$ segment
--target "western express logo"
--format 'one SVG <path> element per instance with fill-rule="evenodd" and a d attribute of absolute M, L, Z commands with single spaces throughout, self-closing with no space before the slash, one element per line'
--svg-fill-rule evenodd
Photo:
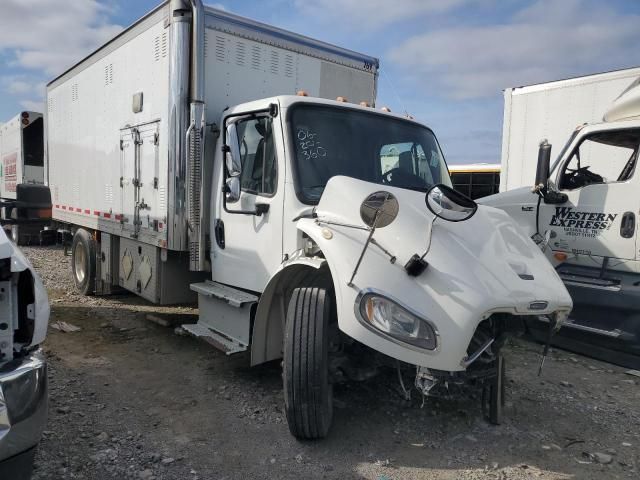
<path fill-rule="evenodd" d="M 618 214 L 575 211 L 573 207 L 556 207 L 556 213 L 551 217 L 550 225 L 568 228 L 599 230 L 607 230 L 610 228 Z"/>

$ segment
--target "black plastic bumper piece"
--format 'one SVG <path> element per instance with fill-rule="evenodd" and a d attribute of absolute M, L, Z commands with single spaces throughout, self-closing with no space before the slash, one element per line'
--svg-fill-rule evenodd
<path fill-rule="evenodd" d="M 0 479 L 23 480 L 30 480 L 32 475 L 33 465 L 37 447 L 30 448 L 31 449 L 7 459 L 0 461 Z"/>

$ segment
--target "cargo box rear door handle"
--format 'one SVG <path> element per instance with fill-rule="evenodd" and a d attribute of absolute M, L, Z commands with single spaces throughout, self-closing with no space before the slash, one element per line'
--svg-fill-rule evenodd
<path fill-rule="evenodd" d="M 620 229 L 620 233 L 623 238 L 632 238 L 635 233 L 635 216 L 633 212 L 625 212 L 622 217 L 621 222 Z"/>

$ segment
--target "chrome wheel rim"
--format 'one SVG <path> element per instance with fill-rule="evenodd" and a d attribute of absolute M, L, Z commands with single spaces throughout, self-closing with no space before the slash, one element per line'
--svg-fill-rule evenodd
<path fill-rule="evenodd" d="M 75 245 L 74 252 L 74 267 L 76 279 L 79 284 L 82 284 L 86 276 L 86 257 L 84 249 L 81 243 L 79 242 Z"/>

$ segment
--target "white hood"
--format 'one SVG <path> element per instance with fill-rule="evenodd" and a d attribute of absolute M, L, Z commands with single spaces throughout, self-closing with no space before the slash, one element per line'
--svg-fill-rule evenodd
<path fill-rule="evenodd" d="M 315 240 L 325 254 L 334 278 L 341 329 L 360 341 L 404 361 L 444 370 L 457 370 L 478 322 L 495 312 L 506 312 L 518 315 L 530 315 L 571 310 L 572 301 L 560 278 L 534 243 L 525 235 L 504 211 L 480 205 L 472 219 L 454 223 L 435 219 L 429 253 L 424 257 L 429 265 L 421 275 L 411 278 L 404 269 L 404 264 L 415 254 L 422 255 L 427 248 L 433 216 L 426 206 L 424 193 L 373 184 L 345 177 L 333 177 L 328 183 L 316 210 L 319 221 L 306 219 L 299 222 L 299 227 Z M 440 334 L 442 344 L 439 352 L 430 352 L 431 356 L 407 354 L 407 349 L 397 345 L 386 348 L 369 332 L 364 332 L 358 323 L 342 320 L 353 314 L 355 297 L 364 289 L 375 289 L 388 294 L 435 324 Z M 397 259 L 391 264 L 388 255 L 375 245 L 369 247 L 351 287 L 347 285 L 369 231 L 331 225 L 336 222 L 364 227 L 359 213 L 361 203 L 369 194 L 381 190 L 390 191 L 399 201 L 399 212 L 395 221 L 387 227 L 376 230 L 373 238 Z M 547 308 L 540 311 L 531 310 L 530 305 L 535 302 L 547 302 Z M 331 230 L 331 239 L 325 230 Z"/>

